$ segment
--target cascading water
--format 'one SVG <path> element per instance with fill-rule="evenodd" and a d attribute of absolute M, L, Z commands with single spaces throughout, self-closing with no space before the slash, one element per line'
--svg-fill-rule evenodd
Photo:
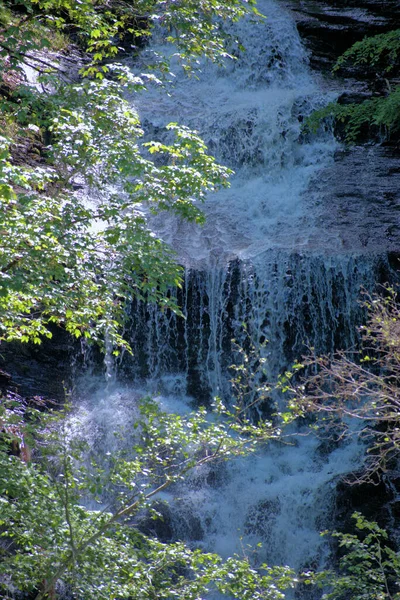
<path fill-rule="evenodd" d="M 168 95 L 153 88 L 143 96 L 137 107 L 148 136 L 168 137 L 165 127 L 170 121 L 178 121 L 198 130 L 217 159 L 236 170 L 231 187 L 211 196 L 203 205 L 207 220 L 204 227 L 189 224 L 163 212 L 152 219 L 152 225 L 159 235 L 173 246 L 186 269 L 185 286 L 180 298 L 187 322 L 140 305 L 133 311 L 130 331 L 132 346 L 141 349 L 133 360 L 124 364 L 128 375 L 171 383 L 171 374 L 179 375 L 185 391 L 204 401 L 215 394 L 229 394 L 226 369 L 230 362 L 230 340 L 234 338 L 243 345 L 243 322 L 247 324 L 246 336 L 257 346 L 261 340 L 270 340 L 268 351 L 271 375 L 275 376 L 308 345 L 321 352 L 354 342 L 355 328 L 362 314 L 357 303 L 361 286 L 371 289 L 379 275 L 380 259 L 365 256 L 356 245 L 351 251 L 344 252 L 340 231 L 324 227 L 324 207 L 321 201 L 321 177 L 332 163 L 337 144 L 329 131 L 307 140 L 301 130 L 303 118 L 332 98 L 311 73 L 293 21 L 279 2 L 264 0 L 258 6 L 268 19 L 256 24 L 250 20 L 240 23 L 232 33 L 247 48 L 237 61 L 227 63 L 226 69 L 204 64 L 199 79 L 178 75 Z M 153 47 L 144 52 L 141 60 L 151 59 L 153 53 L 168 52 L 166 48 Z"/>
<path fill-rule="evenodd" d="M 166 137 L 166 123 L 177 121 L 200 131 L 212 154 L 236 171 L 230 189 L 217 193 L 205 201 L 206 225 L 200 228 L 163 213 L 151 219 L 155 231 L 174 247 L 186 271 L 184 285 L 179 297 L 186 320 L 161 312 L 156 308 L 137 303 L 132 312 L 129 334 L 135 356 L 125 358 L 119 366 L 121 386 L 81 403 L 100 432 L 130 421 L 123 414 L 133 414 L 132 399 L 149 390 L 160 395 L 159 402 L 170 410 L 180 411 L 190 397 L 208 403 L 215 394 L 230 399 L 229 366 L 232 362 L 232 338 L 244 346 L 249 339 L 256 348 L 269 340 L 263 351 L 268 363 L 268 376 L 272 380 L 309 346 L 317 353 L 355 344 L 362 311 L 358 302 L 361 286 L 371 290 L 386 264 L 378 255 L 365 256 L 357 245 L 344 253 L 339 230 L 324 230 L 324 207 L 320 200 L 321 173 L 333 162 L 336 143 L 329 131 L 306 140 L 300 127 L 305 116 L 330 99 L 310 70 L 293 21 L 280 2 L 261 0 L 258 8 L 269 18 L 258 24 L 245 20 L 232 33 L 240 38 L 247 51 L 223 69 L 204 64 L 199 80 L 178 75 L 169 96 L 154 89 L 145 94 L 137 108 L 149 136 Z M 331 512 L 335 480 L 358 465 L 362 448 L 353 442 L 325 450 L 315 437 L 299 435 L 290 445 L 278 444 L 261 450 L 257 456 L 220 467 L 193 473 L 181 489 L 164 497 L 171 502 L 171 535 L 227 556 L 262 541 L 263 547 L 250 552 L 254 563 L 288 564 L 297 570 L 323 561 L 324 550 L 319 534 Z M 142 54 L 142 61 L 156 49 L 152 47 Z"/>
<path fill-rule="evenodd" d="M 257 348 L 264 344 L 263 354 L 268 360 L 268 376 L 274 381 L 282 370 L 291 366 L 310 347 L 318 354 L 356 344 L 357 326 L 362 320 L 363 310 L 359 303 L 361 287 L 372 290 L 385 262 L 376 256 L 366 258 L 358 255 L 318 255 L 314 253 L 302 254 L 272 249 L 246 262 L 236 261 L 224 267 L 214 267 L 204 271 L 188 270 L 180 298 L 186 319 L 162 313 L 154 307 L 136 306 L 133 312 L 129 335 L 132 347 L 138 349 L 134 356 L 125 359 L 119 374 L 129 381 L 134 372 L 139 379 L 148 379 L 155 391 L 174 392 L 173 383 L 179 390 L 207 403 L 215 394 L 229 399 L 231 374 L 228 368 L 233 363 L 231 339 L 244 348 L 249 342 Z"/>
<path fill-rule="evenodd" d="M 144 95 L 137 107 L 144 126 L 151 136 L 162 136 L 167 123 L 177 121 L 199 130 L 210 151 L 216 158 L 237 171 L 231 188 L 211 196 L 204 207 L 208 223 L 202 228 L 188 225 L 162 214 L 154 222 L 154 226 L 176 249 L 181 260 L 190 267 L 198 268 L 224 264 L 228 258 L 251 258 L 270 248 L 312 249 L 315 220 L 318 214 L 316 199 L 310 195 L 310 183 L 319 171 L 331 161 L 336 144 L 331 134 L 323 135 L 309 143 L 302 143 L 301 124 L 305 116 L 327 101 L 327 93 L 322 91 L 308 69 L 307 58 L 292 20 L 276 2 L 263 0 L 258 6 L 268 17 L 266 21 L 256 24 L 250 20 L 241 23 L 232 34 L 245 45 L 246 51 L 233 63 L 228 63 L 226 69 L 204 64 L 198 79 L 177 76 L 169 96 L 154 89 Z"/>

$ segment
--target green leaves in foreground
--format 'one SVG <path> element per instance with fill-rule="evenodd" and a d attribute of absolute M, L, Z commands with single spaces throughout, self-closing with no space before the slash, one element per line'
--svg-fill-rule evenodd
<path fill-rule="evenodd" d="M 6 595 L 11 588 L 31 593 L 39 600 L 54 592 L 58 583 L 62 582 L 79 600 L 121 598 L 142 600 L 174 598 L 196 600 L 217 590 L 228 597 L 240 600 L 268 599 L 273 600 L 284 598 L 283 590 L 294 585 L 296 579 L 287 567 L 270 568 L 263 564 L 256 571 L 245 557 L 234 556 L 225 561 L 216 555 L 189 548 L 179 542 L 167 544 L 143 534 L 137 526 L 141 514 L 151 509 L 151 501 L 158 493 L 179 482 L 190 469 L 200 469 L 203 464 L 245 454 L 253 449 L 258 438 L 264 441 L 273 435 L 273 431 L 254 430 L 251 438 L 244 423 L 242 432 L 234 415 L 212 416 L 201 410 L 181 416 L 163 413 L 153 400 L 139 402 L 131 444 L 100 459 L 73 433 L 77 418 L 60 421 L 58 416 L 47 416 L 42 432 L 33 426 L 35 414 L 30 415 L 31 428 L 41 447 L 41 457 L 38 463 L 27 463 L 9 454 L 10 442 L 28 426 L 14 411 L 3 407 L 0 414 L 4 429 L 0 447 L 1 561 L 3 577 L 0 581 L 0 588 Z M 89 510 L 82 503 L 83 496 L 92 506 L 99 502 L 99 510 Z"/>
<path fill-rule="evenodd" d="M 357 534 L 332 533 L 337 539 L 343 555 L 339 564 L 339 574 L 332 572 L 325 572 L 318 575 L 315 580 L 325 587 L 329 585 L 330 591 L 323 595 L 323 600 L 371 600 L 399 600 L 400 556 L 389 544 L 387 532 L 378 526 L 377 523 L 368 521 L 359 513 L 355 511 L 354 516 Z"/>
<path fill-rule="evenodd" d="M 47 149 L 50 165 L 43 167 L 18 166 L 11 163 L 8 139 L 0 139 L 0 233 L 2 240 L 0 255 L 0 335 L 4 340 L 32 341 L 39 344 L 41 336 L 51 336 L 51 323 L 63 325 L 74 337 L 84 336 L 102 344 L 106 335 L 114 346 L 127 346 L 120 333 L 130 301 L 135 296 L 179 313 L 173 294 L 167 294 L 167 290 L 180 285 L 181 271 L 170 249 L 148 229 L 146 211 L 169 210 L 184 219 L 201 222 L 203 218 L 199 206 L 206 192 L 226 186 L 230 170 L 217 165 L 196 133 L 175 124 L 169 126 L 175 137 L 171 144 L 149 143 L 146 150 L 140 144 L 141 130 L 136 112 L 124 98 L 124 85 L 135 89 L 143 83 L 122 69 L 126 83 L 110 81 L 85 81 L 77 85 L 63 86 L 49 102 L 55 104 L 51 128 L 54 141 Z M 150 156 L 163 154 L 162 164 L 157 164 Z M 82 182 L 87 188 L 81 193 L 74 190 Z"/>
<path fill-rule="evenodd" d="M 335 65 L 333 70 L 337 71 L 349 64 L 374 67 L 385 73 L 390 73 L 398 64 L 400 53 L 400 28 L 389 32 L 366 38 L 356 43 L 340 56 Z"/>
<path fill-rule="evenodd" d="M 390 138 L 394 134 L 398 133 L 400 129 L 400 86 L 396 86 L 390 94 L 385 97 L 378 97 L 366 100 L 360 104 L 355 103 L 343 105 L 335 103 L 331 103 L 322 109 L 314 112 L 306 121 L 306 125 L 312 132 L 316 132 L 321 123 L 325 119 L 335 120 L 337 124 L 342 124 L 345 132 L 345 138 L 348 143 L 356 143 L 360 138 L 365 137 L 373 131 L 379 132 L 382 137 Z"/>
<path fill-rule="evenodd" d="M 206 57 L 213 62 L 220 62 L 227 57 L 231 57 L 227 50 L 227 34 L 224 25 L 238 20 L 246 15 L 261 18 L 254 0 L 204 0 L 200 3 L 196 0 L 169 3 L 162 0 L 123 0 L 108 2 L 93 0 L 22 0 L 18 2 L 19 12 L 14 15 L 11 10 L 16 6 L 12 0 L 4 0 L 0 14 L 0 25 L 3 37 L 0 46 L 0 58 L 6 55 L 12 67 L 17 66 L 22 59 L 32 63 L 32 52 L 53 46 L 56 41 L 73 27 L 75 38 L 83 49 L 90 55 L 91 61 L 82 71 L 86 75 L 102 78 L 108 71 L 108 63 L 118 55 L 124 42 L 128 42 L 133 52 L 150 36 L 153 28 L 161 24 L 167 42 L 173 44 L 181 63 L 189 71 L 199 58 Z M 238 40 L 230 39 L 234 47 L 240 45 Z"/>
<path fill-rule="evenodd" d="M 137 113 L 128 100 L 145 89 L 146 82 L 160 83 L 155 73 L 135 77 L 126 66 L 113 64 L 123 38 L 129 38 L 135 48 L 159 25 L 166 41 L 175 45 L 181 63 L 188 71 L 202 56 L 219 63 L 227 57 L 225 24 L 249 15 L 260 18 L 254 0 L 215 1 L 171 3 L 149 0 L 101 4 L 92 0 L 21 0 L 17 14 L 13 2 L 5 2 L 0 13 L 0 76 L 5 85 L 0 101 L 4 134 L 0 142 L 0 340 L 40 343 L 42 337 L 52 335 L 52 324 L 61 325 L 76 338 L 84 336 L 104 346 L 105 338 L 114 346 L 130 349 L 121 334 L 132 297 L 159 303 L 161 307 L 179 313 L 174 291 L 181 283 L 181 272 L 170 249 L 150 231 L 149 214 L 167 210 L 184 219 L 200 223 L 204 220 L 200 205 L 206 194 L 228 185 L 230 170 L 217 164 L 196 132 L 172 123 L 168 143 L 156 140 L 143 145 L 141 138 L 143 134 Z M 50 50 L 65 50 L 68 45 L 67 33 L 72 30 L 87 55 L 77 83 L 71 83 L 60 61 L 69 65 L 70 57 L 49 55 Z M 19 154 L 17 141 L 21 139 L 29 146 L 33 140 L 41 147 L 34 164 Z M 23 65 L 36 74 L 36 86 L 26 83 Z M 171 68 L 165 58 L 160 67 L 162 76 Z M 230 47 L 240 46 L 239 40 L 230 40 Z"/>

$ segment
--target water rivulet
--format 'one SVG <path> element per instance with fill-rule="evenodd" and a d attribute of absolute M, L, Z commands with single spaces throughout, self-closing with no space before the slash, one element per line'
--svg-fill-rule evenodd
<path fill-rule="evenodd" d="M 180 411 L 192 399 L 208 404 L 215 394 L 230 399 L 229 367 L 234 359 L 230 340 L 261 347 L 267 361 L 268 377 L 274 379 L 309 347 L 320 353 L 354 345 L 362 314 L 359 302 L 361 287 L 372 290 L 376 281 L 387 278 L 386 252 L 366 254 L 356 239 L 352 246 L 341 227 L 330 228 L 331 208 L 321 201 L 321 183 L 332 172 L 337 144 L 328 130 L 310 138 L 302 132 L 302 122 L 311 111 L 333 98 L 311 69 L 292 20 L 282 3 L 262 0 L 258 7 L 268 18 L 263 23 L 243 22 L 233 31 L 247 50 L 223 69 L 204 64 L 198 79 L 177 75 L 168 95 L 152 90 L 143 96 L 137 107 L 148 136 L 164 138 L 166 123 L 178 121 L 199 131 L 213 155 L 236 171 L 229 188 L 209 197 L 203 206 L 207 219 L 204 227 L 184 223 L 164 213 L 151 217 L 154 230 L 173 246 L 186 269 L 184 287 L 177 293 L 186 320 L 139 303 L 133 307 L 128 335 L 135 352 L 133 358 L 125 357 L 119 366 L 119 375 L 123 383 L 108 394 L 85 402 L 95 420 L 110 424 L 112 413 L 117 423 L 129 409 L 130 398 L 150 389 L 168 409 Z M 354 442 L 323 451 L 316 437 L 298 437 L 294 445 L 273 445 L 252 458 L 219 469 L 194 473 L 177 494 L 182 499 L 166 496 L 172 503 L 167 530 L 169 537 L 183 539 L 228 556 L 260 541 L 264 547 L 249 552 L 256 565 L 259 560 L 301 568 L 322 562 L 325 551 L 318 532 L 326 526 L 332 509 L 336 479 L 356 467 L 363 449 Z M 158 47 L 146 48 L 140 59 L 145 62 Z"/>

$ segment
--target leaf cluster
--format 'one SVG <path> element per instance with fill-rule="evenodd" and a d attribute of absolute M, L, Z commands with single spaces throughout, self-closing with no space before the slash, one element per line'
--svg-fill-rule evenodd
<path fill-rule="evenodd" d="M 382 70 L 388 73 L 398 66 L 400 54 L 400 29 L 396 29 L 383 34 L 365 38 L 361 41 L 357 42 L 346 51 L 337 61 L 333 69 L 334 73 L 349 64 L 364 66 L 370 66 L 377 70 Z"/>
<path fill-rule="evenodd" d="M 357 533 L 353 534 L 336 532 L 332 534 L 339 541 L 339 547 L 343 549 L 344 554 L 340 560 L 339 573 L 329 572 L 320 573 L 317 577 L 317 583 L 330 586 L 330 591 L 323 595 L 323 600 L 345 600 L 350 597 L 354 600 L 398 600 L 400 596 L 399 588 L 400 564 L 400 555 L 391 548 L 388 542 L 388 535 L 386 531 L 379 527 L 377 523 L 368 521 L 357 511 L 353 516 Z"/>
<path fill-rule="evenodd" d="M 398 85 L 392 86 L 386 79 L 386 92 L 382 95 L 373 97 L 362 102 L 343 105 L 332 102 L 322 109 L 314 112 L 306 121 L 306 127 L 314 133 L 323 121 L 329 119 L 336 122 L 338 131 L 344 130 L 344 136 L 347 142 L 352 144 L 368 136 L 379 136 L 385 140 L 398 135 L 400 128 L 400 89 Z M 375 77 L 383 80 L 387 77 L 399 66 L 400 58 L 400 30 L 397 29 L 384 34 L 368 37 L 350 47 L 337 61 L 332 72 L 338 72 L 349 65 L 365 67 L 369 66 Z"/>
<path fill-rule="evenodd" d="M 8 453 L 8 444 L 18 426 L 25 429 L 25 424 L 5 402 L 0 410 L 4 431 L 10 433 L 0 438 L 0 458 L 1 550 L 2 575 L 0 588 L 6 595 L 11 588 L 35 594 L 36 600 L 41 600 L 52 594 L 58 582 L 62 581 L 74 595 L 82 599 L 97 598 L 169 599 L 174 598 L 194 600 L 205 594 L 217 591 L 231 599 L 284 599 L 283 590 L 295 584 L 294 574 L 287 567 L 269 568 L 266 564 L 255 570 L 246 559 L 235 556 L 224 561 L 218 556 L 191 549 L 179 542 L 167 544 L 141 533 L 135 524 L 141 513 L 151 507 L 151 499 L 163 490 L 178 483 L 190 469 L 199 469 L 208 462 L 245 454 L 252 449 L 256 436 L 267 440 L 271 435 L 263 430 L 250 436 L 245 426 L 232 432 L 232 423 L 238 423 L 226 410 L 222 418 L 216 414 L 213 420 L 203 409 L 182 416 L 166 414 L 149 398 L 138 404 L 131 447 L 114 453 L 100 461 L 75 434 L 70 421 L 55 414 L 47 414 L 35 429 L 31 416 L 33 435 L 42 449 L 36 463 L 27 463 Z M 90 499 L 92 506 L 99 502 L 99 508 L 90 510 L 83 505 L 83 497 Z M 111 501 L 104 506 L 105 489 Z"/>
<path fill-rule="evenodd" d="M 201 54 L 215 61 L 226 55 L 222 49 L 225 36 L 219 37 L 220 22 L 237 19 L 249 12 L 257 14 L 253 1 L 218 2 L 210 0 L 196 7 L 190 2 L 175 4 L 152 1 L 98 3 L 91 0 L 77 3 L 66 0 L 21 0 L 19 14 L 11 12 L 12 3 L 4 5 L 5 14 L 13 15 L 10 22 L 3 18 L 0 42 L 0 76 L 10 79 L 12 72 L 15 81 L 0 101 L 4 119 L 15 125 L 16 135 L 28 140 L 34 135 L 41 140 L 43 151 L 38 165 L 16 164 L 13 155 L 13 139 L 1 138 L 0 165 L 1 218 L 0 233 L 4 242 L 0 254 L 0 335 L 2 339 L 39 343 L 42 336 L 52 337 L 52 325 L 62 325 L 75 337 L 84 336 L 101 344 L 106 336 L 113 345 L 129 348 L 120 333 L 132 296 L 158 303 L 164 308 L 180 313 L 172 290 L 181 284 L 181 272 L 170 249 L 149 231 L 148 214 L 167 209 L 181 218 L 201 223 L 205 220 L 199 207 L 206 194 L 228 184 L 230 170 L 216 163 L 197 133 L 177 124 L 170 124 L 171 142 L 151 141 L 143 145 L 141 138 L 143 134 L 137 113 L 127 99 L 144 90 L 148 82 L 159 83 L 155 75 L 134 76 L 127 67 L 109 62 L 118 52 L 118 41 L 121 31 L 139 36 L 139 31 L 130 31 L 130 21 L 144 17 L 151 23 L 160 22 L 170 42 L 178 44 L 178 52 L 190 61 Z M 59 77 L 59 65 L 45 53 L 51 44 L 51 31 L 68 31 L 72 24 L 84 42 L 92 62 L 84 67 L 77 82 L 68 82 Z M 23 65 L 33 67 L 39 73 L 37 86 L 24 84 Z"/>
<path fill-rule="evenodd" d="M 186 69 L 190 70 L 192 64 L 202 57 L 218 62 L 231 55 L 226 50 L 226 34 L 223 23 L 236 21 L 249 13 L 259 19 L 262 15 L 257 11 L 255 0 L 234 0 L 229 2 L 216 0 L 205 0 L 200 3 L 190 0 L 169 3 L 159 0 L 113 0 L 103 3 L 96 0 L 83 0 L 79 2 L 68 0 L 20 0 L 18 8 L 26 13 L 23 18 L 24 30 L 21 36 L 18 32 L 19 22 L 4 28 L 3 35 L 8 44 L 0 42 L 0 46 L 9 56 L 14 64 L 34 50 L 38 50 L 51 46 L 48 35 L 37 36 L 37 23 L 44 25 L 54 31 L 60 32 L 73 33 L 83 48 L 91 56 L 91 62 L 83 72 L 87 75 L 101 76 L 107 69 L 106 63 L 115 58 L 124 48 L 120 45 L 126 36 L 130 41 L 132 50 L 143 44 L 143 39 L 148 37 L 155 26 L 163 28 L 167 42 L 175 45 L 179 57 Z M 5 2 L 5 10 L 14 8 L 12 2 Z"/>
<path fill-rule="evenodd" d="M 311 132 L 315 133 L 318 129 L 321 123 L 326 120 L 334 120 L 338 129 L 343 126 L 346 143 L 353 144 L 365 137 L 366 133 L 374 131 L 382 138 L 390 139 L 394 135 L 398 133 L 400 129 L 400 86 L 396 86 L 392 92 L 385 97 L 377 97 L 366 100 L 359 104 L 352 103 L 345 105 L 334 103 L 330 103 L 323 108 L 313 113 L 307 120 L 307 126 Z"/>

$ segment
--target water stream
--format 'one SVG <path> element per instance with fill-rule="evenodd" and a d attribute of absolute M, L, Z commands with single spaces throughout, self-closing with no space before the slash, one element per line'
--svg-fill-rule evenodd
<path fill-rule="evenodd" d="M 311 183 L 332 160 L 336 144 L 331 133 L 321 134 L 306 144 L 301 132 L 302 121 L 310 112 L 336 96 L 333 92 L 324 91 L 308 68 L 307 55 L 302 47 L 293 21 L 281 5 L 270 0 L 262 0 L 258 8 L 268 16 L 267 21 L 256 24 L 250 20 L 238 24 L 232 34 L 239 38 L 247 50 L 223 69 L 207 64 L 202 65 L 198 80 L 178 73 L 167 95 L 154 89 L 143 95 L 137 107 L 145 128 L 151 135 L 161 137 L 167 122 L 179 122 L 199 130 L 213 156 L 237 172 L 230 188 L 210 197 L 203 206 L 208 218 L 205 227 L 190 226 L 163 214 L 153 221 L 154 226 L 174 247 L 187 266 L 197 268 L 213 266 L 237 257 L 246 260 L 272 248 L 312 249 L 325 243 L 315 240 L 315 224 L 318 213 L 318 198 L 311 193 Z M 150 60 L 152 51 L 169 51 L 164 48 L 151 48 L 148 52 Z"/>
<path fill-rule="evenodd" d="M 213 155 L 236 171 L 229 189 L 210 196 L 203 206 L 208 220 L 203 228 L 188 224 L 163 213 L 153 218 L 152 225 L 155 231 L 173 246 L 186 269 L 185 284 L 179 295 L 186 321 L 139 303 L 133 309 L 128 335 L 136 354 L 119 364 L 119 383 L 107 391 L 82 397 L 81 409 L 107 446 L 106 432 L 134 418 L 134 401 L 140 394 L 151 391 L 168 410 L 180 411 L 192 402 L 208 403 L 216 394 L 230 399 L 229 366 L 232 362 L 231 338 L 244 345 L 262 346 L 271 380 L 300 356 L 308 345 L 317 353 L 356 344 L 356 328 L 363 318 L 358 300 L 361 287 L 371 290 L 386 268 L 385 259 L 376 254 L 365 254 L 357 247 L 343 249 L 339 230 L 324 229 L 324 205 L 320 202 L 321 174 L 333 164 L 337 144 L 328 130 L 310 138 L 301 133 L 302 120 L 314 109 L 329 101 L 333 95 L 311 71 L 292 18 L 280 1 L 260 0 L 259 9 L 269 18 L 263 23 L 242 22 L 236 32 L 247 51 L 224 69 L 204 64 L 198 80 L 178 74 L 168 96 L 154 88 L 142 96 L 137 108 L 149 137 L 164 137 L 166 123 L 177 121 L 199 130 Z M 302 434 L 290 445 L 279 444 L 263 449 L 255 456 L 220 468 L 193 473 L 181 489 L 165 496 L 172 504 L 171 535 L 225 556 L 247 550 L 255 564 L 262 561 L 289 565 L 296 569 L 322 564 L 327 552 L 319 535 L 332 514 L 336 480 L 359 464 L 362 448 L 355 442 L 332 447 L 322 446 L 318 438 Z M 157 48 L 152 47 L 142 54 L 143 64 Z"/>

